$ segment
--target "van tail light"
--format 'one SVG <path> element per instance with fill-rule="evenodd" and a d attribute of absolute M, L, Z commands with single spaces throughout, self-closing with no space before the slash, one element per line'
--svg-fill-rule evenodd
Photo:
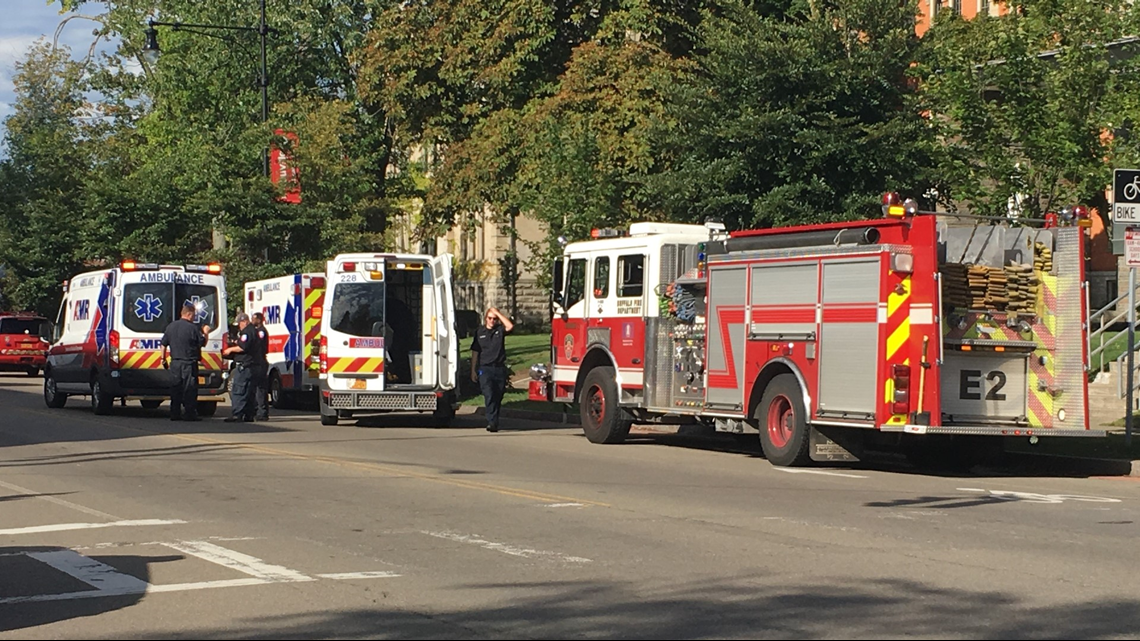
<path fill-rule="evenodd" d="M 111 330 L 109 333 L 109 353 L 111 365 L 113 367 L 117 367 L 119 363 L 120 333 L 116 330 Z"/>
<path fill-rule="evenodd" d="M 322 336 L 320 340 L 319 353 L 319 373 L 323 375 L 328 373 L 328 358 L 327 337 Z"/>
<path fill-rule="evenodd" d="M 892 378 L 894 385 L 893 399 L 891 405 L 891 413 L 895 415 L 904 415 L 909 413 L 910 405 L 909 392 L 910 388 L 911 370 L 910 365 L 902 365 L 896 364 L 892 366 Z"/>

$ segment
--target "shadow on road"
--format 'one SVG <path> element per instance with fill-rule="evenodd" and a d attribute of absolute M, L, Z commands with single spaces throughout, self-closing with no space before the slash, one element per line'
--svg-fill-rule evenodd
<path fill-rule="evenodd" d="M 18 630 L 84 617 L 91 617 L 132 606 L 142 600 L 151 574 L 151 564 L 182 560 L 182 555 L 148 556 L 127 555 L 80 557 L 66 548 L 46 547 L 0 547 L 0 628 L 0 632 Z M 124 578 L 112 586 L 97 587 L 98 577 L 90 584 L 73 576 L 65 570 L 76 571 L 78 559 L 82 559 L 88 576 L 118 576 Z"/>
<path fill-rule="evenodd" d="M 637 584 L 613 581 L 559 581 L 524 583 L 454 584 L 450 589 L 472 599 L 462 608 L 435 604 L 420 609 L 383 603 L 391 590 L 374 593 L 375 606 L 332 613 L 322 611 L 234 620 L 224 627 L 165 628 L 160 625 L 140 626 L 132 632 L 143 639 L 176 634 L 182 638 L 213 639 L 357 638 L 400 639 L 429 638 L 635 638 L 658 639 L 709 638 L 1043 638 L 1092 639 L 1119 636 L 1134 637 L 1140 629 L 1140 601 L 1124 597 L 1045 604 L 1013 598 L 997 590 L 961 590 L 937 588 L 921 581 L 904 579 L 860 579 L 820 577 L 809 582 L 781 576 L 752 576 L 705 582 L 692 582 L 654 591 Z"/>

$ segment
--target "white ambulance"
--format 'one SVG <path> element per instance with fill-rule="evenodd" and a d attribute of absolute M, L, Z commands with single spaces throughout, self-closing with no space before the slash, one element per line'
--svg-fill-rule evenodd
<path fill-rule="evenodd" d="M 269 400 L 274 407 L 281 408 L 293 406 L 302 394 L 316 393 L 319 389 L 319 361 L 318 356 L 321 319 L 323 312 L 326 277 L 324 273 L 297 273 L 279 277 L 244 283 L 244 309 L 247 314 L 262 313 L 269 338 L 268 360 Z"/>
<path fill-rule="evenodd" d="M 456 391 L 458 351 L 452 283 L 452 256 L 356 253 L 339 255 L 327 263 L 326 276 L 327 287 L 325 308 L 321 321 L 320 351 L 320 409 L 322 425 L 335 425 L 340 418 L 395 411 L 430 411 L 442 425 L 453 419 L 458 401 Z"/>
<path fill-rule="evenodd" d="M 163 364 L 161 338 L 167 326 L 179 317 L 181 307 L 188 302 L 198 310 L 194 322 L 212 327 L 200 361 L 198 413 L 210 417 L 224 398 L 222 340 L 226 325 L 225 281 L 219 264 L 175 266 L 124 261 L 121 266 L 80 274 L 64 284 L 64 292 L 44 374 L 44 399 L 49 408 L 62 408 L 69 396 L 88 396 L 95 414 L 109 414 L 116 400 L 138 399 L 144 407 L 155 408 L 170 397 L 172 376 Z"/>

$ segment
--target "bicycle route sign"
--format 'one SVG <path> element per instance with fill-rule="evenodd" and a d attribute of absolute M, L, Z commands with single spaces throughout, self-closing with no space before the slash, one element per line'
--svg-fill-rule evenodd
<path fill-rule="evenodd" d="M 1116 169 L 1114 171 L 1112 220 L 1117 223 L 1123 223 L 1140 225 L 1140 169 Z"/>

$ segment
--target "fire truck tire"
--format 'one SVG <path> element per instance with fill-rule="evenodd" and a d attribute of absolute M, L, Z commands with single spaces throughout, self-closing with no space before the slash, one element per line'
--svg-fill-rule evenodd
<path fill-rule="evenodd" d="M 594 443 L 605 444 L 622 443 L 628 435 L 631 425 L 629 421 L 623 420 L 622 412 L 618 405 L 618 394 L 614 369 L 610 367 L 596 367 L 585 376 L 579 403 L 583 430 L 588 440 Z"/>
<path fill-rule="evenodd" d="M 52 371 L 46 370 L 44 380 L 44 395 L 45 403 L 49 408 L 58 409 L 64 407 L 67 399 L 67 395 L 59 392 L 57 388 L 57 384 Z"/>
<path fill-rule="evenodd" d="M 218 401 L 198 401 L 197 406 L 197 411 L 199 416 L 209 417 L 215 415 L 217 410 L 218 405 Z"/>
<path fill-rule="evenodd" d="M 145 399 L 140 401 L 141 406 L 146 409 L 156 409 L 162 405 L 163 401 L 155 399 Z"/>
<path fill-rule="evenodd" d="M 811 463 L 809 448 L 810 441 L 805 409 L 803 405 L 803 393 L 794 374 L 780 374 L 770 381 L 756 410 L 762 450 L 770 463 L 779 467 L 802 466 Z"/>
<path fill-rule="evenodd" d="M 106 393 L 98 375 L 96 374 L 92 376 L 90 398 L 93 413 L 97 415 L 105 415 L 110 414 L 114 405 L 115 398 L 108 393 Z"/>

